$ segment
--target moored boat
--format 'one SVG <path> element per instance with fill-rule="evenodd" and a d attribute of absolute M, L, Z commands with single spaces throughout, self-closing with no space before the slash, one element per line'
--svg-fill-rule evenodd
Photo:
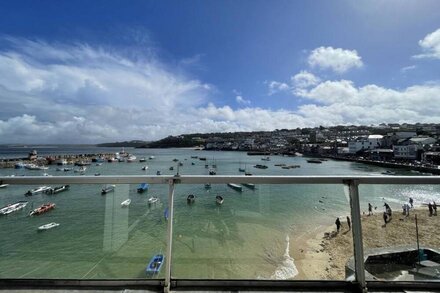
<path fill-rule="evenodd" d="M 136 156 L 132 155 L 129 155 L 127 159 L 127 162 L 134 162 L 136 160 Z"/>
<path fill-rule="evenodd" d="M 33 210 L 29 213 L 30 216 L 35 215 L 40 215 L 49 211 L 55 208 L 56 205 L 53 203 L 49 203 L 51 202 L 44 204 L 37 208 Z"/>
<path fill-rule="evenodd" d="M 207 183 L 203 186 L 205 186 L 205 189 L 210 189 L 211 188 L 211 184 L 209 183 Z"/>
<path fill-rule="evenodd" d="M 161 175 L 161 171 L 159 169 L 156 173 L 156 175 Z"/>
<path fill-rule="evenodd" d="M 308 159 L 307 162 L 310 163 L 320 164 L 323 162 L 321 160 L 317 159 Z"/>
<path fill-rule="evenodd" d="M 224 200 L 222 196 L 218 195 L 216 197 L 216 202 L 218 205 L 222 205 Z"/>
<path fill-rule="evenodd" d="M 255 189 L 255 184 L 251 183 L 242 183 L 242 185 L 246 187 L 251 189 Z"/>
<path fill-rule="evenodd" d="M 18 202 L 11 204 L 9 204 L 5 206 L 0 209 L 0 215 L 7 215 L 11 213 L 19 210 L 24 208 L 28 203 L 27 201 L 18 201 Z"/>
<path fill-rule="evenodd" d="M 140 157 L 139 162 L 146 162 L 146 158 L 141 158 Z"/>
<path fill-rule="evenodd" d="M 257 164 L 253 167 L 260 169 L 267 169 L 268 167 L 268 166 L 260 164 Z"/>
<path fill-rule="evenodd" d="M 131 199 L 126 199 L 125 201 L 121 202 L 121 207 L 128 207 L 131 203 Z"/>
<path fill-rule="evenodd" d="M 59 223 L 52 222 L 47 224 L 46 224 L 38 227 L 38 230 L 41 231 L 47 230 L 51 229 L 60 225 Z"/>
<path fill-rule="evenodd" d="M 48 189 L 44 192 L 47 194 L 55 194 L 65 191 L 66 191 L 71 187 L 68 185 L 64 185 L 60 186 Z"/>
<path fill-rule="evenodd" d="M 152 275 L 159 273 L 164 262 L 165 256 L 162 254 L 157 254 L 152 258 L 146 268 L 146 274 L 150 274 L 148 275 L 154 274 Z"/>
<path fill-rule="evenodd" d="M 237 191 L 241 191 L 240 192 L 242 191 L 242 186 L 234 183 L 228 183 L 227 185 L 231 188 Z"/>
<path fill-rule="evenodd" d="M 149 167 L 146 165 L 147 166 L 143 166 L 142 169 L 144 171 L 148 170 Z"/>
<path fill-rule="evenodd" d="M 149 158 L 150 160 L 155 159 L 155 156 L 151 155 Z"/>
<path fill-rule="evenodd" d="M 50 189 L 52 188 L 49 186 L 40 186 L 40 187 L 33 189 L 30 190 L 25 193 L 25 196 L 30 196 L 44 192 L 45 192 Z"/>
<path fill-rule="evenodd" d="M 101 191 L 101 194 L 104 195 L 110 192 L 113 192 L 115 188 L 115 185 L 110 185 L 108 186 L 104 186 Z"/>
<path fill-rule="evenodd" d="M 209 171 L 209 175 L 216 175 L 216 170 L 214 169 L 209 169 L 208 173 Z"/>
<path fill-rule="evenodd" d="M 141 183 L 137 189 L 137 192 L 140 193 L 142 193 L 148 190 L 149 185 L 146 183 L 142 183 L 142 185 Z"/>
<path fill-rule="evenodd" d="M 192 194 L 191 194 L 187 196 L 187 203 L 190 204 L 194 203 L 195 201 L 195 196 Z"/>
<path fill-rule="evenodd" d="M 150 205 L 154 204 L 158 202 L 158 197 L 154 196 L 151 196 L 148 200 L 148 204 Z"/>
<path fill-rule="evenodd" d="M 10 184 L 0 184 L 0 188 L 5 188 Z"/>

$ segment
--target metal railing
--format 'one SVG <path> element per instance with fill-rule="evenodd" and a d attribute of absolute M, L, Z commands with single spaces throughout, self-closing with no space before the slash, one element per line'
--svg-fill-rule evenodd
<path fill-rule="evenodd" d="M 216 290 L 220 288 L 248 288 L 266 288 L 276 290 L 283 288 L 313 289 L 324 288 L 328 290 L 342 290 L 353 287 L 361 291 L 367 291 L 367 287 L 376 288 L 382 288 L 381 283 L 386 287 L 401 288 L 440 288 L 437 284 L 412 282 L 408 283 L 394 282 L 371 282 L 370 286 L 365 279 L 364 259 L 362 233 L 361 214 L 359 196 L 359 184 L 389 184 L 434 185 L 440 184 L 440 177 L 432 176 L 218 176 L 187 175 L 163 176 L 144 176 L 126 175 L 124 176 L 63 176 L 45 177 L 41 176 L 21 177 L 0 177 L 0 184 L 22 185 L 37 184 L 135 184 L 143 183 L 158 184 L 168 184 L 169 188 L 168 200 L 169 218 L 167 225 L 167 242 L 165 270 L 165 279 L 163 283 L 151 282 L 120 280 L 105 281 L 101 283 L 94 281 L 65 281 L 61 282 L 49 281 L 50 286 L 63 285 L 74 287 L 80 285 L 91 287 L 95 286 L 107 288 L 129 288 L 148 285 L 158 286 L 167 292 L 177 287 L 196 289 L 197 285 L 201 288 Z M 355 282 L 346 281 L 340 282 L 298 281 L 238 280 L 178 280 L 172 278 L 171 273 L 172 245 L 174 206 L 174 192 L 176 184 L 204 184 L 207 183 L 215 184 L 238 183 L 279 184 L 340 184 L 348 186 L 352 224 L 352 231 L 355 266 Z M 11 280 L 0 279 L 0 285 L 23 284 L 29 286 L 29 281 Z"/>

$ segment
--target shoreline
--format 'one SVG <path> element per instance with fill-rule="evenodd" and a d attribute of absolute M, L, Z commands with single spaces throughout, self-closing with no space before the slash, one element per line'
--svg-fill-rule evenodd
<path fill-rule="evenodd" d="M 341 232 L 337 233 L 335 225 L 325 226 L 319 226 L 313 231 L 306 232 L 292 241 L 290 252 L 295 261 L 299 273 L 293 280 L 311 280 L 315 279 L 336 280 L 345 280 L 345 266 L 347 262 L 353 255 L 353 242 L 352 231 L 348 229 L 346 222 L 342 222 Z M 436 248 L 440 248 L 440 236 L 437 232 L 440 228 L 440 216 L 429 216 L 428 209 L 419 207 L 410 210 L 410 215 L 407 217 L 399 211 L 394 212 L 392 220 L 385 225 L 382 216 L 381 211 L 370 216 L 366 215 L 361 215 L 363 242 L 365 255 L 370 249 L 403 246 L 412 246 L 417 249 L 415 226 L 415 216 L 417 213 L 420 246 Z"/>

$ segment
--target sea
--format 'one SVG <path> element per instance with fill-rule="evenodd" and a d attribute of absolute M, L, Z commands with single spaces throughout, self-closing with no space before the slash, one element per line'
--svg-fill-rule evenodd
<path fill-rule="evenodd" d="M 24 209 L 0 218 L 0 278 L 91 279 L 164 279 L 165 266 L 156 274 L 150 275 L 145 269 L 153 256 L 166 253 L 167 229 L 166 209 L 168 205 L 168 185 L 151 184 L 147 192 L 137 193 L 138 184 L 118 184 L 113 192 L 101 196 L 102 184 L 71 185 L 69 190 L 55 195 L 41 194 L 25 197 L 25 192 L 38 186 L 19 185 L 0 188 L 0 207 L 25 199 L 29 203 Z M 289 185 L 256 184 L 255 189 L 244 187 L 242 193 L 222 184 L 214 184 L 208 189 L 203 185 L 180 185 L 175 189 L 171 271 L 173 278 L 222 279 L 291 279 L 296 277 L 299 269 L 291 252 L 300 248 L 292 246 L 293 240 L 333 224 L 338 216 L 343 220 L 349 213 L 348 189 L 341 185 L 315 185 L 311 184 Z M 176 174 L 178 165 L 174 158 L 183 164 L 179 168 L 180 175 L 208 175 L 208 169 L 214 166 L 218 175 L 243 175 L 238 168 L 243 168 L 254 175 L 298 175 L 302 176 L 323 175 L 380 175 L 388 169 L 354 162 L 328 160 L 318 164 L 307 163 L 307 157 L 270 156 L 270 161 L 263 161 L 261 156 L 249 156 L 244 152 L 205 151 L 190 149 L 147 149 L 125 148 L 125 151 L 138 157 L 135 163 L 121 162 L 88 165 L 85 175 L 155 175 L 159 170 L 162 175 Z M 385 201 L 398 213 L 411 196 L 417 206 L 434 200 L 440 203 L 440 190 L 438 186 L 422 185 L 360 185 L 361 211 L 367 213 L 368 203 L 374 205 L 374 212 L 382 213 Z M 0 158 L 25 157 L 34 148 L 40 156 L 112 153 L 120 152 L 121 148 L 105 148 L 93 146 L 0 146 Z M 57 171 L 57 166 L 50 166 L 49 170 L 0 169 L 0 176 L 40 176 L 44 174 L 52 176 L 81 176 L 80 173 Z M 55 209 L 38 216 L 29 216 L 29 212 L 47 202 L 56 203 Z M 398 175 L 416 176 L 427 175 L 409 171 L 393 170 Z M 60 225 L 49 230 L 39 231 L 37 227 L 54 222 Z M 186 198 L 190 193 L 196 196 L 195 202 L 189 205 Z M 218 194 L 224 197 L 223 205 L 218 205 L 214 199 Z M 283 169 L 278 164 L 299 165 L 299 168 Z M 156 195 L 160 200 L 154 204 L 148 204 L 148 199 Z M 131 205 L 122 208 L 121 202 L 131 198 Z M 267 169 L 253 168 L 257 164 L 268 165 Z M 139 162 L 139 158 L 146 158 L 147 162 Z M 142 170 L 147 164 L 148 170 Z"/>

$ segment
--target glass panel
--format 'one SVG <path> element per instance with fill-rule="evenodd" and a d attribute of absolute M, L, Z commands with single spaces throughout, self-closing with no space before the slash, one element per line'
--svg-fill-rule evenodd
<path fill-rule="evenodd" d="M 180 185 L 176 186 L 175 201 L 175 213 L 172 267 L 173 278 L 234 279 L 295 279 L 299 280 L 328 279 L 344 279 L 344 265 L 339 266 L 339 261 L 328 247 L 331 240 L 352 242 L 350 232 L 346 223 L 346 217 L 349 213 L 349 205 L 341 185 L 244 185 L 213 184 L 209 187 L 202 185 Z M 335 221 L 338 216 L 343 225 L 337 234 Z M 347 260 L 352 255 L 352 249 L 350 247 L 342 253 Z M 187 199 L 190 194 L 195 195 L 195 200 Z"/>
<path fill-rule="evenodd" d="M 0 254 L 0 278 L 68 278 L 79 279 L 164 278 L 164 264 L 159 273 L 150 272 L 146 274 L 146 268 L 153 256 L 165 252 L 166 242 L 166 222 L 163 216 L 163 209 L 167 203 L 168 185 L 151 185 L 143 194 L 137 191 L 139 185 L 118 184 L 114 188 L 110 185 L 70 185 L 66 190 L 60 186 L 52 185 L 53 189 L 43 192 L 36 190 L 39 186 L 10 185 L 0 190 L 0 207 L 22 201 L 27 204 L 22 209 L 0 216 L 0 239 L 2 239 Z M 155 194 L 158 198 L 158 202 L 149 205 L 148 200 Z M 54 203 L 54 207 L 43 204 Z M 101 189 L 107 187 L 105 194 Z"/>
<path fill-rule="evenodd" d="M 365 265 L 367 281 L 373 279 L 401 281 L 423 281 L 440 279 L 440 239 L 437 232 L 440 228 L 440 223 L 437 219 L 434 203 L 439 202 L 440 186 L 414 185 L 365 185 L 360 188 L 362 217 L 364 252 L 367 258 Z M 371 213 L 368 210 L 368 202 L 372 207 Z M 428 207 L 431 202 L 431 213 Z"/>

